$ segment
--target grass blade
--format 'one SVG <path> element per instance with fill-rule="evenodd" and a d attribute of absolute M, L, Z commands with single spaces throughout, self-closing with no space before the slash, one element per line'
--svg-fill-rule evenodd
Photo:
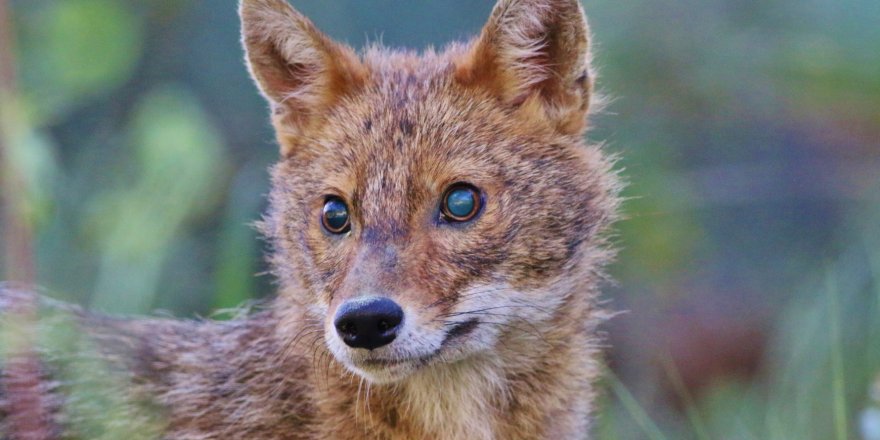
<path fill-rule="evenodd" d="M 830 337 L 832 386 L 833 408 L 835 431 L 835 439 L 840 440 L 847 440 L 847 415 L 844 370 L 841 335 L 839 306 L 838 301 L 839 292 L 837 288 L 837 284 L 833 274 L 829 273 L 826 278 L 826 292 L 828 296 L 830 320 Z"/>
<path fill-rule="evenodd" d="M 641 428 L 649 440 L 668 440 L 667 438 L 621 381 L 614 374 L 609 371 L 607 374 L 614 393 L 624 407 L 629 413 L 633 419 Z"/>

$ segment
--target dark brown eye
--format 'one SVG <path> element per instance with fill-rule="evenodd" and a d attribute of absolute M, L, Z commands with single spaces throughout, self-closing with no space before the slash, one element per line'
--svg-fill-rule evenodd
<path fill-rule="evenodd" d="M 326 199 L 322 212 L 322 222 L 323 226 L 329 233 L 336 234 L 343 234 L 347 232 L 351 229 L 350 224 L 349 210 L 347 205 L 340 197 L 332 196 Z"/>
<path fill-rule="evenodd" d="M 452 222 L 467 222 L 473 220 L 480 211 L 482 203 L 481 193 L 478 189 L 471 185 L 462 183 L 451 186 L 444 194 L 441 205 L 441 212 L 445 220 Z"/>

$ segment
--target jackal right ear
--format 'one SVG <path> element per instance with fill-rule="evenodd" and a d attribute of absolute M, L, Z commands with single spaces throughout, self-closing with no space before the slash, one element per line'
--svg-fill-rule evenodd
<path fill-rule="evenodd" d="M 580 133 L 585 129 L 592 91 L 593 79 L 589 61 L 589 31 L 585 15 L 579 0 L 498 0 L 489 20 L 467 54 L 456 62 L 456 77 L 462 84 L 477 86 L 487 89 L 503 103 L 514 107 L 541 111 L 542 117 L 551 121 L 563 132 L 573 134 Z"/>
<path fill-rule="evenodd" d="M 322 33 L 305 17 L 293 8 L 284 0 L 241 0 L 239 11 L 242 23 L 242 39 L 245 50 L 248 67 L 253 78 L 272 107 L 273 114 L 278 115 L 286 122 L 284 131 L 299 131 L 314 121 L 316 115 L 330 107 L 342 96 L 353 91 L 364 83 L 369 74 L 352 49 L 333 41 Z"/>

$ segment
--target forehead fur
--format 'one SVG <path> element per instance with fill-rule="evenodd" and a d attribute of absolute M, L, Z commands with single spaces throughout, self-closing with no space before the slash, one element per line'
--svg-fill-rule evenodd
<path fill-rule="evenodd" d="M 581 136 L 558 133 L 545 117 L 540 106 L 527 103 L 517 106 L 509 106 L 488 90 L 458 82 L 454 73 L 468 47 L 456 44 L 439 53 L 429 50 L 422 54 L 373 46 L 364 52 L 363 61 L 369 78 L 366 84 L 355 92 L 340 97 L 339 102 L 323 115 L 322 123 L 313 125 L 310 132 L 287 133 L 285 118 L 276 118 L 276 125 L 285 148 L 306 157 L 330 153 L 343 162 L 351 164 L 359 158 L 349 156 L 355 153 L 380 153 L 392 156 L 423 156 L 427 153 L 437 154 L 458 151 L 475 157 L 485 153 L 486 144 L 509 143 L 524 138 L 539 139 L 542 144 L 581 145 Z M 450 160 L 455 158 L 441 155 L 441 159 Z M 433 145 L 426 149 L 425 142 Z"/>

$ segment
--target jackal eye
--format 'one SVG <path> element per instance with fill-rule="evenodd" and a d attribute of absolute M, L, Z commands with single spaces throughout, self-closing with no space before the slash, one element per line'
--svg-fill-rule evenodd
<path fill-rule="evenodd" d="M 322 212 L 322 225 L 329 233 L 336 234 L 342 234 L 350 231 L 350 222 L 348 206 L 341 198 L 335 196 L 331 196 L 326 199 Z"/>
<path fill-rule="evenodd" d="M 444 194 L 441 205 L 441 213 L 444 219 L 451 222 L 467 222 L 475 218 L 480 211 L 482 203 L 481 194 L 479 190 L 471 185 L 463 183 L 459 183 L 451 186 Z"/>

